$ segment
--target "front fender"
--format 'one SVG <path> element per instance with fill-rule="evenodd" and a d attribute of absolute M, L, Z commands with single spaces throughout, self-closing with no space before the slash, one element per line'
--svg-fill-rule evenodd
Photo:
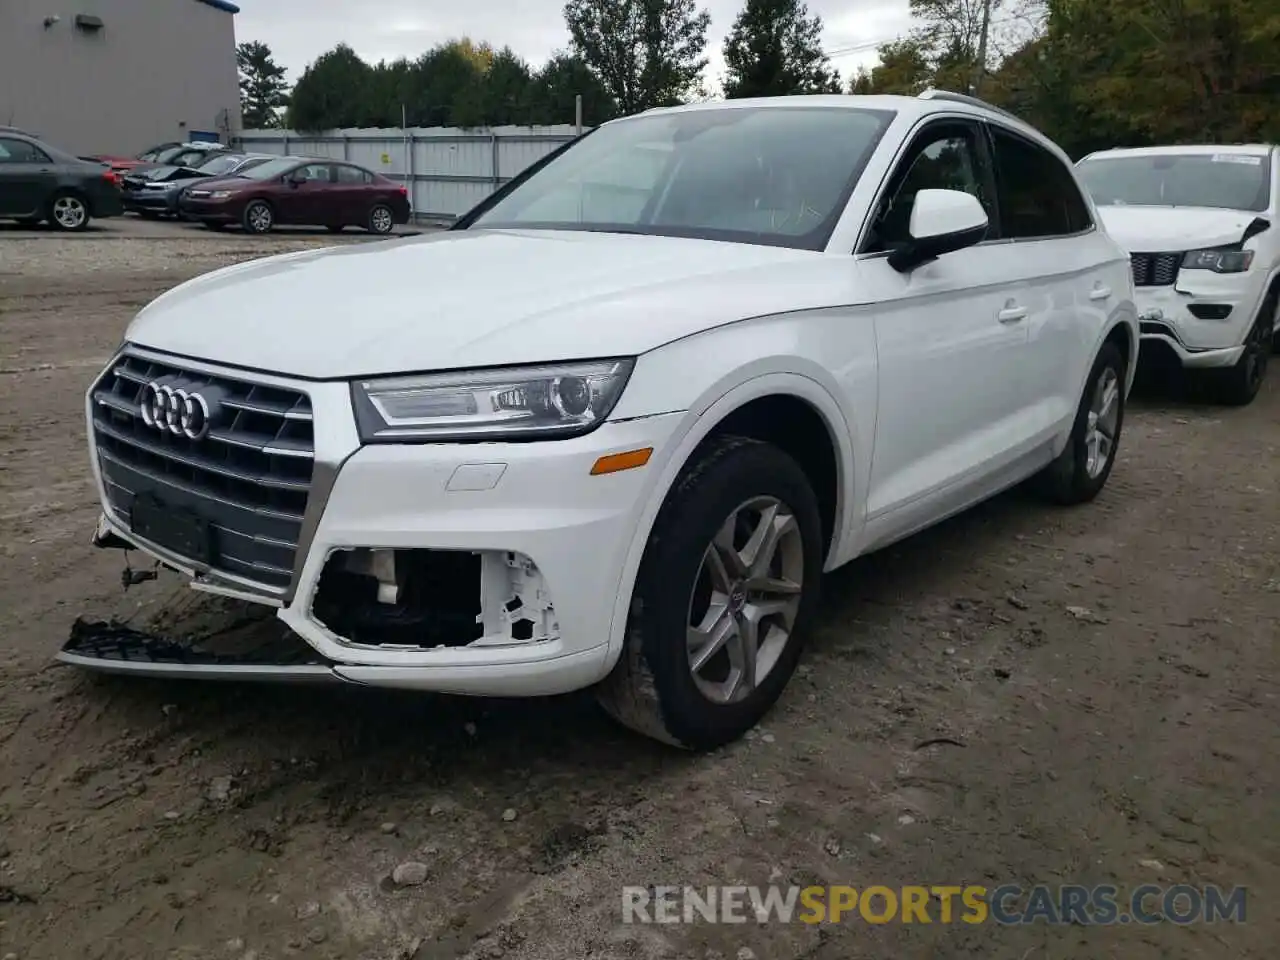
<path fill-rule="evenodd" d="M 829 570 L 833 558 L 841 556 L 845 544 L 854 531 L 856 518 L 851 506 L 861 501 L 854 471 L 854 456 L 851 426 L 832 393 L 815 379 L 793 372 L 775 371 L 758 374 L 723 391 L 715 398 L 702 397 L 690 406 L 677 441 L 645 493 L 644 505 L 638 516 L 636 528 L 621 569 L 611 621 L 606 662 L 610 670 L 622 652 L 632 593 L 649 536 L 661 507 L 678 476 L 700 443 L 732 412 L 759 398 L 776 395 L 788 395 L 809 403 L 825 421 L 837 451 L 837 497 L 834 533 L 828 553 L 827 565 Z"/>

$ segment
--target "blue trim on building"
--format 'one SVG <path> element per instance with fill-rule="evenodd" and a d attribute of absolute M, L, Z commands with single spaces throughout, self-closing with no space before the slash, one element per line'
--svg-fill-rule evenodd
<path fill-rule="evenodd" d="M 226 12 L 233 14 L 237 14 L 241 11 L 237 5 L 227 0 L 196 0 L 196 1 Z"/>

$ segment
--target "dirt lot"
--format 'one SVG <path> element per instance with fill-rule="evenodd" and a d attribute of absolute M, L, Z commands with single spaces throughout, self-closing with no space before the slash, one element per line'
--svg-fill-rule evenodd
<path fill-rule="evenodd" d="M 21 958 L 404 958 L 832 960 L 878 957 L 1088 960 L 1271 957 L 1280 938 L 1280 709 L 1278 680 L 1280 377 L 1246 410 L 1193 407 L 1160 397 L 1132 406 L 1116 471 L 1098 503 L 1073 511 L 1049 510 L 1017 492 L 834 576 L 806 664 L 763 730 L 714 756 L 682 757 L 616 729 L 581 696 L 534 704 L 463 701 L 332 690 L 102 680 L 50 663 L 76 615 L 134 615 L 141 623 L 178 604 L 169 622 L 207 623 L 214 615 L 171 579 L 122 592 L 120 554 L 86 546 L 97 508 L 87 476 L 81 394 L 143 303 L 184 278 L 233 260 L 330 241 L 329 237 L 64 238 L 0 231 L 0 681 L 0 956 Z M 622 925 L 622 884 L 799 883 L 903 884 L 1182 883 L 1248 886 L 1248 923 L 1180 926 L 839 925 Z M 422 885 L 394 889 L 385 878 L 407 860 L 428 866 Z"/>

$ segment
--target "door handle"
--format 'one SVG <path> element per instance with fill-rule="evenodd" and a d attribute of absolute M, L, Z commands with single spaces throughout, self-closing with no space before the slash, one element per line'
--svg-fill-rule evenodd
<path fill-rule="evenodd" d="M 1108 299 L 1111 295 L 1111 290 L 1108 286 L 1098 285 L 1090 291 L 1089 298 L 1092 301 L 1099 301 Z"/>
<path fill-rule="evenodd" d="M 1027 308 L 1018 306 L 1009 306 L 1002 310 L 998 314 L 998 318 L 1000 322 L 1005 324 L 1014 323 L 1025 319 L 1028 313 Z"/>

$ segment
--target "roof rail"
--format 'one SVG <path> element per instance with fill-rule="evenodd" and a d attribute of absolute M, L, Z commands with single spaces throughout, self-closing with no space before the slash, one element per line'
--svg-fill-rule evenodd
<path fill-rule="evenodd" d="M 933 88 L 929 88 L 918 95 L 918 99 L 927 100 L 937 100 L 961 103 L 988 110 L 1021 123 L 1021 118 L 1006 110 L 979 98 L 964 94 Z"/>

